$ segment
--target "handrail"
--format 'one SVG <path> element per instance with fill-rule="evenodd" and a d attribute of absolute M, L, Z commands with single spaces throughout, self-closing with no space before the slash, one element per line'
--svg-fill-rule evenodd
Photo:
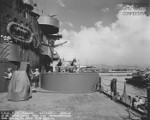
<path fill-rule="evenodd" d="M 147 97 L 142 95 L 137 94 L 127 90 L 126 93 L 128 94 L 129 93 L 135 96 L 137 96 L 147 99 Z M 105 85 L 105 87 L 109 88 L 107 87 L 110 87 L 110 85 L 106 85 L 103 80 L 101 80 L 103 88 Z M 117 89 L 123 92 L 124 90 L 125 89 L 121 89 L 117 87 Z M 101 78 L 103 79 L 111 82 L 111 80 L 109 79 Z M 126 82 L 118 81 L 117 82 L 125 83 Z M 103 86 L 103 85 L 104 85 L 104 86 Z"/>
<path fill-rule="evenodd" d="M 108 81 L 112 81 L 110 79 L 102 78 L 103 79 Z M 116 81 L 118 82 L 123 83 L 125 82 L 120 81 Z"/>

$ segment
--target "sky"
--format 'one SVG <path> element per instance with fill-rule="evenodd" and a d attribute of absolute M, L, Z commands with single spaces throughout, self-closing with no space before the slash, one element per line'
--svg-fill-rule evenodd
<path fill-rule="evenodd" d="M 37 8 L 40 14 L 47 15 L 55 15 L 60 22 L 60 32 L 63 36 L 63 38 L 55 42 L 59 43 L 64 41 L 68 42 L 62 46 L 61 46 L 56 49 L 61 58 L 63 58 L 67 60 L 71 60 L 75 58 L 79 60 L 81 64 L 102 64 L 111 65 L 111 66 L 120 64 L 125 65 L 136 65 L 145 66 L 150 65 L 150 16 L 144 13 L 146 10 L 149 11 L 149 0 L 142 0 L 142 2 L 139 0 L 36 0 L 38 6 Z"/>

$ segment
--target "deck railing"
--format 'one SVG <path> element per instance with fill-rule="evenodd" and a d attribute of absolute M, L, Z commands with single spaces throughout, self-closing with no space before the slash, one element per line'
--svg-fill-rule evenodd
<path fill-rule="evenodd" d="M 131 113 L 132 115 L 131 109 L 135 111 L 141 115 L 142 115 L 141 118 L 143 120 L 149 120 L 150 118 L 150 88 L 147 88 L 147 96 L 145 96 L 133 93 L 134 92 L 128 91 L 126 89 L 126 82 L 124 82 L 120 81 L 115 78 L 111 79 L 107 79 L 99 77 L 99 83 L 96 84 L 96 88 L 95 88 L 97 92 L 103 93 L 109 97 L 113 100 L 114 100 L 123 104 L 126 106 L 127 106 L 127 111 Z M 136 97 L 140 98 L 141 100 L 142 98 L 143 104 L 138 104 L 140 105 L 135 106 L 135 102 L 137 102 L 139 101 L 136 101 Z M 123 84 L 124 88 L 122 89 L 117 87 L 117 83 Z M 107 80 L 107 85 L 106 83 Z M 138 115 L 137 117 L 139 117 Z"/>

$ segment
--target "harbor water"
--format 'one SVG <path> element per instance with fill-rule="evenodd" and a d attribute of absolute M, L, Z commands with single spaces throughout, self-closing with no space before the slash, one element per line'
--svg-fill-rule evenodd
<path fill-rule="evenodd" d="M 130 78 L 133 76 L 128 76 L 129 73 L 99 73 L 99 75 L 101 76 L 102 84 L 103 88 L 104 86 L 104 90 L 108 91 L 109 94 L 110 90 L 110 83 L 113 78 L 116 78 L 117 80 L 117 90 L 120 94 L 121 95 L 122 95 L 124 88 L 125 78 Z M 146 97 L 147 95 L 146 91 L 146 87 L 138 85 L 134 85 L 128 84 L 126 82 L 126 93 L 131 96 L 133 97 L 138 96 Z"/>

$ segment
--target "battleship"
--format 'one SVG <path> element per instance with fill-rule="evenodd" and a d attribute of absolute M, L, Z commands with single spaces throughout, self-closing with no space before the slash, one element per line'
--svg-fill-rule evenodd
<path fill-rule="evenodd" d="M 0 64 L 1 68 L 0 73 L 0 81 L 1 83 L 0 88 L 0 92 L 6 92 L 8 84 L 4 77 L 3 78 L 4 72 L 8 69 L 6 68 L 11 68 L 15 71 L 16 70 L 25 70 L 29 74 L 30 69 L 39 68 L 41 72 L 47 71 L 51 70 L 50 63 L 55 60 L 59 59 L 58 53 L 54 52 L 54 48 L 59 46 L 63 44 L 64 43 L 59 44 L 55 44 L 55 41 L 60 39 L 63 36 L 58 34 L 59 32 L 59 22 L 56 18 L 49 16 L 39 15 L 38 13 L 34 12 L 34 6 L 36 6 L 36 4 L 31 0 L 1 0 L 0 3 L 0 57 Z"/>
<path fill-rule="evenodd" d="M 59 55 L 55 52 L 55 48 L 67 42 L 56 44 L 55 45 L 55 41 L 60 39 L 63 37 L 59 33 L 59 20 L 53 16 L 47 15 L 41 15 L 34 11 L 34 7 L 37 5 L 31 0 L 0 0 L 0 69 L 0 113 L 0 117 L 15 119 L 15 117 L 20 117 L 18 119 L 54 119 L 60 118 L 70 120 L 74 119 L 78 120 L 85 119 L 89 120 L 96 119 L 112 120 L 121 119 L 129 119 L 131 112 L 127 111 L 124 106 L 120 106 L 113 101 L 107 98 L 121 100 L 117 94 L 115 89 L 115 96 L 110 95 L 107 91 L 104 90 L 101 83 L 101 79 L 97 71 L 91 72 L 87 71 L 74 73 L 64 72 L 57 72 L 51 64 L 52 64 L 59 59 Z M 25 71 L 29 77 L 32 69 L 39 68 L 41 74 L 40 79 L 40 85 L 38 89 L 37 88 L 37 93 L 33 93 L 32 97 L 26 101 L 20 101 L 14 102 L 7 99 L 8 86 L 9 82 L 3 77 L 5 72 L 8 68 L 12 68 L 13 71 Z M 124 92 L 123 97 L 121 97 L 123 102 L 129 101 L 128 97 Z M 139 115 L 139 111 L 137 116 L 146 115 L 142 111 L 140 115 Z M 129 104 L 124 104 L 129 108 L 132 106 Z M 26 78 L 21 79 L 28 79 L 26 75 Z M 147 120 L 150 118 L 146 117 Z"/>

